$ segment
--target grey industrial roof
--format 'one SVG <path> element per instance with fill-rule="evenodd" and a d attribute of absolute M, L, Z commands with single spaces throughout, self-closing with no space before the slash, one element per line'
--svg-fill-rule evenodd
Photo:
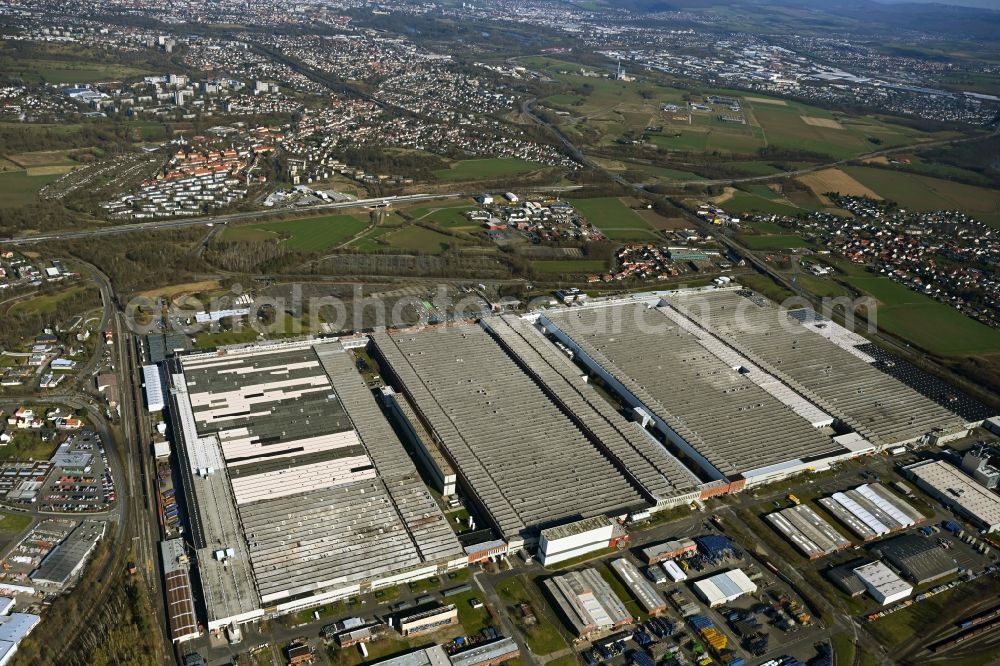
<path fill-rule="evenodd" d="M 664 499 L 695 490 L 700 483 L 696 476 L 637 423 L 628 420 L 602 397 L 581 376 L 580 369 L 550 342 L 539 329 L 521 317 L 505 316 L 498 319 L 487 319 L 486 324 L 511 353 L 515 355 L 529 372 L 570 409 L 584 427 L 602 442 L 608 453 L 635 482 L 655 499 Z"/>
<path fill-rule="evenodd" d="M 547 541 L 553 541 L 564 538 L 603 528 L 613 524 L 606 516 L 594 516 L 588 518 L 566 524 L 548 528 L 541 530 L 541 535 L 545 537 Z"/>
<path fill-rule="evenodd" d="M 1000 528 L 1000 496 L 981 485 L 954 466 L 944 461 L 928 461 L 911 465 L 905 468 L 922 487 L 932 489 L 947 502 L 953 505 L 991 531 Z"/>
<path fill-rule="evenodd" d="M 489 663 L 493 660 L 519 651 L 517 643 L 511 637 L 503 637 L 490 642 L 479 644 L 471 648 L 450 656 L 452 666 L 475 666 L 479 664 Z"/>
<path fill-rule="evenodd" d="M 907 577 L 918 583 L 926 583 L 958 571 L 958 564 L 936 541 L 913 534 L 908 534 L 884 541 L 873 546 L 872 550 L 890 563 Z"/>
<path fill-rule="evenodd" d="M 211 619 L 245 614 L 266 603 L 347 587 L 365 580 L 462 557 L 461 546 L 341 344 L 329 340 L 255 346 L 225 354 L 191 355 L 181 360 L 185 377 L 174 376 L 183 389 L 175 391 L 185 438 L 183 455 L 196 505 L 194 521 L 199 568 Z M 223 566 L 212 554 L 227 547 L 235 550 Z M 195 473 L 213 464 L 220 465 L 213 474 Z M 203 461 L 197 464 L 185 459 L 193 454 Z"/>
<path fill-rule="evenodd" d="M 573 571 L 544 580 L 544 584 L 556 604 L 578 635 L 583 635 L 598 629 L 609 628 L 630 618 L 629 611 L 596 569 L 587 568 Z"/>
<path fill-rule="evenodd" d="M 598 364 L 620 382 L 724 475 L 730 477 L 745 472 L 799 459 L 831 453 L 840 448 L 808 421 L 714 353 L 694 334 L 663 312 L 639 302 L 547 312 L 545 318 L 574 341 Z"/>
<path fill-rule="evenodd" d="M 752 360 L 828 412 L 840 418 L 868 439 L 881 445 L 914 440 L 935 429 L 958 430 L 964 426 L 963 419 L 803 325 L 774 304 L 758 296 L 747 297 L 747 292 L 721 290 L 693 295 L 676 292 L 665 297 L 666 303 L 682 312 L 726 342 L 737 348 Z"/>
<path fill-rule="evenodd" d="M 59 585 L 65 585 L 79 569 L 94 547 L 97 541 L 103 536 L 106 526 L 105 521 L 93 520 L 84 520 L 74 528 L 72 532 L 47 555 L 40 565 L 30 576 L 33 581 L 53 583 Z"/>
<path fill-rule="evenodd" d="M 374 341 L 435 436 L 440 440 L 460 473 L 507 539 L 569 517 L 626 511 L 643 503 L 643 498 L 587 437 L 514 362 L 481 326 L 471 325 L 413 332 L 375 333 Z"/>

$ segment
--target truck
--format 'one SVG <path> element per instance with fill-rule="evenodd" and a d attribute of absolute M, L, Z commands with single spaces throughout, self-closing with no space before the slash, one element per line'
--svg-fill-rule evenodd
<path fill-rule="evenodd" d="M 786 497 L 792 504 L 797 506 L 801 504 L 801 500 L 796 496 L 794 494 L 790 494 Z"/>

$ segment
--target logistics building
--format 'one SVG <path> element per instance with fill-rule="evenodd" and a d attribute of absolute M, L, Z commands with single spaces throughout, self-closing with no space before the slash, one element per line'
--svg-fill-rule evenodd
<path fill-rule="evenodd" d="M 656 589 L 641 573 L 638 568 L 630 561 L 623 558 L 613 560 L 610 564 L 615 573 L 631 592 L 646 612 L 651 615 L 656 615 L 666 610 L 666 603 L 664 599 Z"/>
<path fill-rule="evenodd" d="M 837 530 L 808 506 L 799 505 L 766 515 L 767 520 L 791 543 L 811 560 L 851 546 L 851 542 L 840 534 Z"/>
<path fill-rule="evenodd" d="M 451 655 L 450 658 L 452 666 L 492 666 L 518 657 L 521 653 L 517 644 L 512 638 L 504 637 L 493 641 L 478 644 L 473 647 Z"/>
<path fill-rule="evenodd" d="M 161 554 L 164 573 L 164 595 L 166 600 L 167 618 L 171 640 L 176 643 L 196 638 L 200 635 L 194 604 L 194 596 L 189 571 L 189 564 L 184 545 L 183 539 L 174 539 L 160 542 Z"/>
<path fill-rule="evenodd" d="M 911 533 L 877 543 L 871 549 L 872 553 L 888 562 L 908 579 L 919 585 L 931 582 L 943 577 L 957 572 L 959 568 L 958 563 L 935 541 Z"/>
<path fill-rule="evenodd" d="M 320 340 L 280 342 L 178 356 L 168 361 L 173 419 L 193 542 L 209 631 L 268 615 L 277 615 L 370 590 L 436 575 L 468 562 L 459 542 L 356 369 L 353 359 L 339 341 Z"/>
<path fill-rule="evenodd" d="M 913 526 L 924 521 L 925 517 L 904 501 L 879 484 L 866 484 L 848 491 L 835 493 L 829 497 L 819 499 L 821 505 L 853 532 L 866 541 Z"/>
<path fill-rule="evenodd" d="M 631 623 L 633 619 L 630 613 L 595 568 L 579 569 L 545 580 L 544 584 L 555 605 L 578 637 L 584 638 L 593 634 L 618 628 Z"/>
<path fill-rule="evenodd" d="M 712 608 L 729 603 L 746 594 L 755 594 L 758 586 L 740 569 L 734 569 L 729 571 L 719 573 L 704 579 L 694 582 L 694 589 L 705 602 Z"/>
<path fill-rule="evenodd" d="M 955 510 L 987 533 L 1000 530 L 1000 497 L 947 462 L 931 460 L 914 464 L 903 468 L 918 486 L 944 503 L 953 506 Z"/>
<path fill-rule="evenodd" d="M 861 581 L 871 596 L 880 604 L 884 606 L 906 598 L 912 593 L 913 587 L 904 581 L 886 565 L 878 560 L 854 569 L 854 573 Z"/>
<path fill-rule="evenodd" d="M 165 406 L 162 378 L 158 365 L 146 365 L 142 367 L 144 392 L 147 406 L 149 412 L 155 412 L 163 410 Z"/>
<path fill-rule="evenodd" d="M 99 541 L 105 534 L 106 522 L 102 520 L 85 520 L 80 523 L 58 544 L 47 554 L 37 569 L 30 574 L 30 579 L 36 584 L 61 589 L 70 584 L 80 572 Z"/>

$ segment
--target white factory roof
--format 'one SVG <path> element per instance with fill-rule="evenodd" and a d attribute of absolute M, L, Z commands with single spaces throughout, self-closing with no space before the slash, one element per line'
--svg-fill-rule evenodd
<path fill-rule="evenodd" d="M 887 600 L 893 600 L 907 596 L 912 592 L 913 587 L 898 576 L 886 565 L 879 560 L 854 569 L 854 573 L 871 590 L 875 591 Z"/>
<path fill-rule="evenodd" d="M 144 380 L 144 390 L 146 398 L 147 406 L 150 412 L 160 411 L 165 407 L 160 370 L 158 366 L 154 365 L 145 365 L 142 369 Z"/>
<path fill-rule="evenodd" d="M 757 586 L 746 575 L 741 569 L 734 569 L 729 571 L 720 573 L 695 582 L 694 587 L 710 606 L 714 606 L 732 601 L 746 594 L 754 594 L 757 590 Z"/>
<path fill-rule="evenodd" d="M 918 482 L 935 489 L 944 500 L 958 508 L 968 516 L 978 521 L 990 531 L 1000 528 L 1000 496 L 984 487 L 952 465 L 943 461 L 931 461 L 912 465 L 906 468 Z"/>

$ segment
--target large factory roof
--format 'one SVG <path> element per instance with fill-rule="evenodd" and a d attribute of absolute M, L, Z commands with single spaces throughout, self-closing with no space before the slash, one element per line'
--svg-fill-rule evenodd
<path fill-rule="evenodd" d="M 649 495 L 659 500 L 690 492 L 700 484 L 699 480 L 636 422 L 630 421 L 615 409 L 582 378 L 579 368 L 563 353 L 559 352 L 537 327 L 520 317 L 506 316 L 486 322 L 496 337 L 534 377 L 579 419 L 582 426 L 599 438 L 610 454 L 619 464 Z"/>
<path fill-rule="evenodd" d="M 768 389 L 742 371 L 740 361 L 713 349 L 713 340 L 668 311 L 638 303 L 624 303 L 600 307 L 576 308 L 545 313 L 546 323 L 559 329 L 639 400 L 664 421 L 726 478 L 790 461 L 829 454 L 841 448 L 811 424 L 811 420 L 828 421 L 790 390 L 780 395 Z"/>
<path fill-rule="evenodd" d="M 939 428 L 949 432 L 961 430 L 965 424 L 963 419 L 897 380 L 800 322 L 773 303 L 746 291 L 721 290 L 713 292 L 674 292 L 664 297 L 664 303 L 686 315 L 725 342 L 738 349 L 749 358 L 825 411 L 838 417 L 871 441 L 884 445 L 914 440 Z"/>
<path fill-rule="evenodd" d="M 519 536 L 566 518 L 625 512 L 648 504 L 609 459 L 478 324 L 413 332 L 377 333 L 372 338 L 416 408 L 506 539 Z"/>
<path fill-rule="evenodd" d="M 84 520 L 75 527 L 66 538 L 52 549 L 34 572 L 30 576 L 31 580 L 37 583 L 45 583 L 61 586 L 67 584 L 80 570 L 99 540 L 105 535 L 106 523 L 100 520 Z"/>
<path fill-rule="evenodd" d="M 1000 496 L 983 486 L 954 466 L 944 461 L 925 461 L 904 468 L 923 489 L 932 491 L 941 499 L 954 506 L 963 514 L 973 520 L 986 531 L 994 531 L 1000 528 Z"/>
<path fill-rule="evenodd" d="M 185 446 L 184 451 L 196 508 L 193 528 L 211 625 L 232 617 L 247 618 L 265 605 L 356 586 L 362 581 L 462 558 L 461 546 L 415 469 L 341 344 L 329 341 L 272 344 L 216 354 L 182 356 L 173 379 Z"/>

